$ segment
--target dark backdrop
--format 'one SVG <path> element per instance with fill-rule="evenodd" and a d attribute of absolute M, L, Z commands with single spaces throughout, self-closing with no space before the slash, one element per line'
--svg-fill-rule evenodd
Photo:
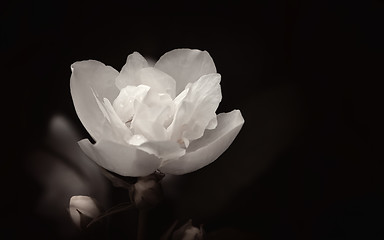
<path fill-rule="evenodd" d="M 3 180 L 7 223 L 1 233 L 8 237 L 20 233 L 51 239 L 61 237 L 49 218 L 40 215 L 35 206 L 43 189 L 30 171 L 30 155 L 42 146 L 51 117 L 58 113 L 67 117 L 80 132 L 81 138 L 88 136 L 77 117 L 72 102 L 69 89 L 70 65 L 77 60 L 95 59 L 121 70 L 128 54 L 137 51 L 148 57 L 156 59 L 169 50 L 183 47 L 207 50 L 211 55 L 222 78 L 223 100 L 217 112 L 226 112 L 236 108 L 241 110 L 245 119 L 245 125 L 232 146 L 216 162 L 201 170 L 184 176 L 178 207 L 173 214 L 201 222 L 212 236 L 239 236 L 250 239 L 384 239 L 384 215 L 382 133 L 382 90 L 379 86 L 383 79 L 383 45 L 384 3 L 377 0 L 355 1 L 329 1 L 269 0 L 245 4 L 239 1 L 201 2 L 160 2 L 119 1 L 59 3 L 55 1 L 6 2 L 1 10 L 1 54 L 3 62 L 3 113 L 6 155 L 2 161 Z"/>

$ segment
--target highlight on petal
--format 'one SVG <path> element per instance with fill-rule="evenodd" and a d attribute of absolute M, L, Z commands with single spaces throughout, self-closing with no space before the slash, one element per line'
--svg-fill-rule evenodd
<path fill-rule="evenodd" d="M 172 140 L 176 141 L 183 140 L 194 140 L 202 137 L 206 128 L 212 129 L 216 127 L 217 121 L 215 112 L 222 98 L 220 85 L 221 75 L 216 73 L 202 76 L 198 81 L 188 85 L 186 89 L 175 99 L 176 104 L 176 110 L 173 121 L 167 130 L 168 130 Z M 189 142 L 185 142 L 187 147 Z"/>
<path fill-rule="evenodd" d="M 104 129 L 103 129 L 105 118 L 98 105 L 95 96 L 112 100 L 118 95 L 118 90 L 115 85 L 115 80 L 119 73 L 115 69 L 100 62 L 92 60 L 76 62 L 71 66 L 72 73 L 70 81 L 70 89 L 75 109 L 79 118 L 86 129 L 96 141 L 102 138 Z"/>
<path fill-rule="evenodd" d="M 129 85 L 136 86 L 141 84 L 137 81 L 136 75 L 137 71 L 138 71 L 143 68 L 148 67 L 148 63 L 144 57 L 139 53 L 138 52 L 134 52 L 128 56 L 127 59 L 126 63 L 123 67 L 116 79 L 115 83 L 119 90 Z"/>
<path fill-rule="evenodd" d="M 133 146 L 128 145 L 124 145 L 106 140 L 100 140 L 94 145 L 90 143 L 88 139 L 84 139 L 78 142 L 81 148 L 86 154 L 90 158 L 102 167 L 123 176 L 130 176 L 134 177 L 141 176 L 145 176 L 150 174 L 154 172 L 159 167 L 160 163 L 160 159 L 154 155 L 148 153 L 140 150 Z"/>
<path fill-rule="evenodd" d="M 192 83 L 198 80 L 201 76 L 212 73 L 216 73 L 216 68 L 212 58 L 207 51 L 202 51 L 195 49 L 175 49 L 164 54 L 156 63 L 154 67 L 164 72 L 172 77 L 176 82 L 176 92 L 177 96 L 180 92 L 182 92 L 188 83 Z"/>
<path fill-rule="evenodd" d="M 164 173 L 179 175 L 195 171 L 213 162 L 230 146 L 242 127 L 244 120 L 239 110 L 233 110 L 232 112 L 226 113 L 222 113 L 217 116 L 218 124 L 216 128 L 212 130 L 206 130 L 203 137 L 192 142 L 189 146 L 185 155 L 178 159 L 176 158 L 172 160 L 163 161 L 159 169 Z"/>

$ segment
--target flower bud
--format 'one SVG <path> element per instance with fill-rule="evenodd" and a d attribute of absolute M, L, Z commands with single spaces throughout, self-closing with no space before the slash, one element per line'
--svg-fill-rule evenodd
<path fill-rule="evenodd" d="M 83 229 L 87 226 L 89 222 L 90 222 L 100 214 L 100 211 L 96 204 L 95 200 L 93 198 L 86 196 L 72 196 L 69 203 L 69 209 L 70 215 L 73 221 L 76 225 L 77 226 Z"/>
<path fill-rule="evenodd" d="M 174 232 L 171 239 L 174 240 L 203 240 L 204 238 L 204 232 L 201 224 L 199 228 L 193 226 L 191 220 L 188 221 L 188 222 L 175 231 Z"/>
<path fill-rule="evenodd" d="M 148 209 L 154 207 L 161 201 L 163 197 L 163 193 L 160 181 L 164 176 L 164 175 L 157 172 L 145 177 L 140 177 L 137 181 L 133 186 L 130 192 L 131 199 L 135 204 L 137 208 L 142 209 Z"/>

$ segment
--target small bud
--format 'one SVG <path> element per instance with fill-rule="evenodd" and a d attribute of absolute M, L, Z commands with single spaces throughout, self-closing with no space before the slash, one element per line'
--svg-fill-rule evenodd
<path fill-rule="evenodd" d="M 86 196 L 72 196 L 69 203 L 69 209 L 70 215 L 73 221 L 76 225 L 77 226 L 83 229 L 87 226 L 89 222 L 90 222 L 100 214 L 100 211 L 96 204 L 95 200 L 93 198 Z"/>
<path fill-rule="evenodd" d="M 201 224 L 199 228 L 193 226 L 191 220 L 188 221 L 188 222 L 175 231 L 174 232 L 172 235 L 172 240 L 203 240 L 204 238 L 204 232 Z"/>
<path fill-rule="evenodd" d="M 156 172 L 156 173 L 150 175 L 145 177 L 140 177 L 137 181 L 133 186 L 130 192 L 131 199 L 135 204 L 137 208 L 142 209 L 148 209 L 154 207 L 161 201 L 163 197 L 163 193 L 160 181 L 165 175 L 160 174 Z"/>

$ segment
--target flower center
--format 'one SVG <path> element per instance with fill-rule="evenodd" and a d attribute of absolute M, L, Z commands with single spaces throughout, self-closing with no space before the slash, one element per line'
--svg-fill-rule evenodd
<path fill-rule="evenodd" d="M 169 94 L 158 92 L 146 85 L 140 85 L 138 86 L 127 86 L 121 90 L 119 94 L 114 101 L 113 106 L 117 115 L 125 125 L 131 129 L 133 136 L 138 134 L 143 136 L 147 139 L 153 141 L 164 141 L 169 140 L 167 129 L 172 122 L 175 110 L 175 104 Z"/>

